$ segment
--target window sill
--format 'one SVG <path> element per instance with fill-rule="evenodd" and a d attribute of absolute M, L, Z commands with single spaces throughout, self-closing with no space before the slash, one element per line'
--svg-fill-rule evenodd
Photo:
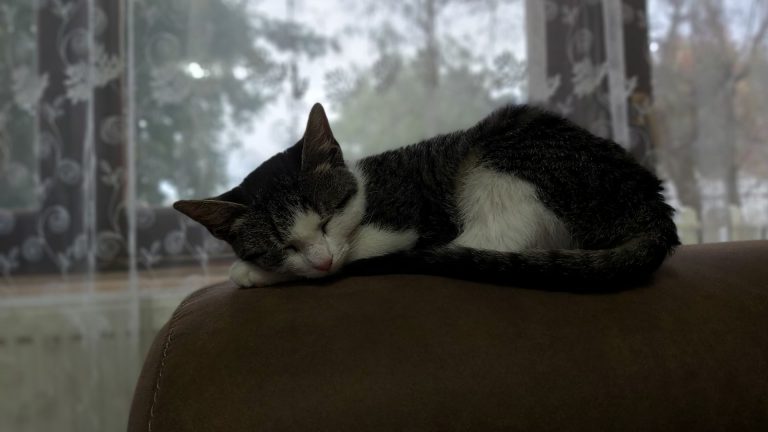
<path fill-rule="evenodd" d="M 227 279 L 229 264 L 215 263 L 204 269 L 198 266 L 180 266 L 148 271 L 139 271 L 133 278 L 128 271 L 103 272 L 92 275 L 69 275 L 65 276 L 49 275 L 31 275 L 17 276 L 0 282 L 0 298 L 4 304 L 9 300 L 34 299 L 42 297 L 90 294 L 124 294 L 137 289 L 141 292 L 161 293 L 166 292 L 188 291 Z"/>

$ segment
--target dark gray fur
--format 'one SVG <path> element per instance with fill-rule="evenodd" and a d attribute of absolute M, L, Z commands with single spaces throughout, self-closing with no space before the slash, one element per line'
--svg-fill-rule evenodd
<path fill-rule="evenodd" d="M 343 270 L 347 274 L 398 273 L 424 273 L 500 283 L 530 285 L 547 289 L 564 282 L 571 284 L 588 283 L 593 287 L 641 280 L 653 273 L 679 242 L 672 218 L 673 210 L 663 200 L 661 182 L 616 143 L 600 138 L 556 115 L 528 106 L 507 106 L 496 111 L 469 129 L 435 137 L 412 145 L 363 159 L 359 164 L 366 177 L 366 209 L 363 222 L 397 230 L 413 229 L 420 235 L 416 246 L 408 251 L 349 263 Z M 322 178 L 312 177 L 302 167 L 303 139 L 294 146 L 270 159 L 255 170 L 236 188 L 220 196 L 219 200 L 240 203 L 250 208 L 246 223 L 220 237 L 230 242 L 239 257 L 267 267 L 280 259 L 279 249 L 290 220 L 289 207 L 299 205 L 314 208 L 322 214 L 330 214 L 356 190 L 352 175 L 339 161 L 341 153 L 319 157 L 334 162 L 334 169 Z M 539 199 L 565 224 L 578 250 L 536 250 L 508 253 L 447 246 L 463 230 L 456 203 L 456 186 L 463 163 L 471 154 L 482 166 L 513 175 L 534 185 Z"/>

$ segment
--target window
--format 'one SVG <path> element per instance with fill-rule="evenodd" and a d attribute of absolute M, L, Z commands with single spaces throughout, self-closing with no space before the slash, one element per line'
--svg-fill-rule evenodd
<path fill-rule="evenodd" d="M 765 102 L 768 88 L 766 33 L 768 29 L 768 5 L 759 1 L 707 1 L 703 2 L 657 0 L 649 2 L 649 10 L 652 17 L 650 29 L 655 98 L 658 170 L 668 180 L 670 195 L 679 212 L 678 224 L 684 241 L 690 243 L 765 238 L 768 220 L 768 106 Z"/>
<path fill-rule="evenodd" d="M 213 196 L 233 186 L 264 159 L 294 143 L 302 131 L 309 106 L 323 101 L 347 158 L 357 158 L 472 124 L 500 104 L 534 101 L 566 115 L 599 135 L 612 137 L 666 180 L 669 199 L 678 209 L 678 225 L 685 243 L 765 238 L 768 212 L 768 68 L 766 50 L 768 7 L 763 1 L 687 0 L 485 0 L 329 0 L 321 2 L 302 0 L 153 0 L 3 0 L 0 13 L 0 381 L 20 389 L 17 395 L 0 394 L 0 430 L 49 430 L 65 424 L 78 431 L 123 429 L 137 371 L 145 348 L 181 298 L 192 290 L 225 277 L 232 252 L 200 227 L 168 208 L 175 199 Z"/>

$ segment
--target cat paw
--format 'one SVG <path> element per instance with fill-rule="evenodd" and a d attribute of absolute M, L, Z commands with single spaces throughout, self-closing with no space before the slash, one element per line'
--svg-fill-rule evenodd
<path fill-rule="evenodd" d="M 231 267 L 229 271 L 230 280 L 240 287 L 264 287 L 272 285 L 292 279 L 290 276 L 266 271 L 250 263 L 244 261 L 238 260 Z"/>

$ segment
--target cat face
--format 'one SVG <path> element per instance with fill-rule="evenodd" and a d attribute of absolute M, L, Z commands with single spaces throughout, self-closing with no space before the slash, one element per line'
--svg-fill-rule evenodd
<path fill-rule="evenodd" d="M 252 263 L 265 270 L 293 274 L 305 277 L 321 277 L 337 271 L 345 262 L 355 233 L 363 216 L 364 201 L 355 176 L 344 163 L 340 147 L 334 138 L 322 107 L 318 103 L 312 109 L 304 136 L 297 144 L 285 151 L 272 157 L 251 173 L 239 186 L 213 199 L 180 201 L 174 204 L 175 208 L 205 226 L 215 236 L 229 243 L 239 258 Z"/>
<path fill-rule="evenodd" d="M 319 277 L 335 272 L 345 262 L 351 241 L 362 217 L 362 202 L 355 178 L 346 167 L 337 167 L 326 172 L 312 173 L 301 173 L 294 179 L 283 178 L 283 185 L 274 185 L 273 193 L 263 194 L 257 200 L 260 204 L 254 206 L 235 219 L 226 238 L 240 259 L 253 263 L 266 270 L 294 274 L 306 277 Z"/>

